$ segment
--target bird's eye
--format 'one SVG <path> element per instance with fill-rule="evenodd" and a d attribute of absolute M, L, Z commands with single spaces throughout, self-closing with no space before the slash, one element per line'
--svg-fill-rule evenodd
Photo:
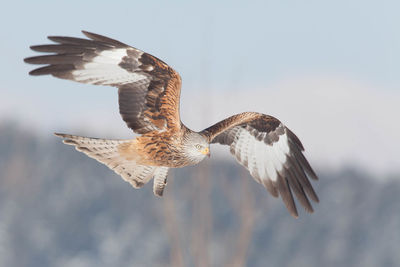
<path fill-rule="evenodd" d="M 196 149 L 200 150 L 201 149 L 201 145 L 199 144 L 197 144 L 195 145 Z"/>

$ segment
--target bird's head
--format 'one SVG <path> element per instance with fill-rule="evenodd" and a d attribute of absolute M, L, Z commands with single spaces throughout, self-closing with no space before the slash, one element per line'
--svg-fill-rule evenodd
<path fill-rule="evenodd" d="M 195 132 L 191 132 L 187 134 L 186 134 L 183 142 L 184 152 L 187 157 L 194 163 L 192 164 L 196 164 L 203 160 L 206 156 L 210 157 L 210 149 L 209 144 L 207 138 L 200 134 Z"/>

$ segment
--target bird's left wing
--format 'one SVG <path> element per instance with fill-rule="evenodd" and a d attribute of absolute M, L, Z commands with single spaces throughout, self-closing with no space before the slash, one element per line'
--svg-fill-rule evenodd
<path fill-rule="evenodd" d="M 96 34 L 82 31 L 89 39 L 71 37 L 53 36 L 47 37 L 56 44 L 30 46 L 33 51 L 50 53 L 50 54 L 25 58 L 25 62 L 33 64 L 42 64 L 46 65 L 30 71 L 30 75 L 49 75 L 82 83 L 98 85 L 106 85 L 118 87 L 120 113 L 123 119 L 130 128 L 136 132 L 142 134 L 153 131 L 179 130 L 181 126 L 179 111 L 179 106 L 181 83 L 181 79 L 178 73 L 161 60 L 147 53 L 110 38 Z"/>
<path fill-rule="evenodd" d="M 274 117 L 258 113 L 250 112 L 245 112 L 228 118 L 202 131 L 209 139 L 210 143 L 218 143 L 230 146 L 230 151 L 239 163 L 248 169 L 253 178 L 258 182 L 266 187 L 271 194 L 276 197 L 281 196 L 287 208 L 294 217 L 298 216 L 292 193 L 293 190 L 300 202 L 309 213 L 314 211 L 307 197 L 318 203 L 319 200 L 308 178 L 318 179 L 315 173 L 302 153 L 304 149 L 300 141 L 295 134 Z"/>

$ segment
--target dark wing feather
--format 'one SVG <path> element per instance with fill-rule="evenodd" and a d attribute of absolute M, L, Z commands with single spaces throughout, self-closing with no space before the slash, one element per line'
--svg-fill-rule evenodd
<path fill-rule="evenodd" d="M 298 215 L 293 196 L 293 192 L 301 204 L 308 212 L 313 212 L 313 209 L 308 198 L 316 202 L 320 202 L 308 178 L 318 179 L 315 173 L 302 153 L 304 148 L 297 136 L 274 117 L 258 113 L 246 112 L 228 118 L 204 130 L 202 133 L 209 138 L 210 143 L 218 143 L 230 146 L 230 150 L 240 164 L 247 168 L 256 181 L 264 185 L 271 194 L 276 197 L 281 196 L 286 206 L 292 215 L 297 217 Z"/>
<path fill-rule="evenodd" d="M 179 111 L 179 104 L 181 81 L 179 74 L 161 60 L 151 55 L 113 39 L 96 34 L 82 31 L 89 39 L 76 38 L 72 37 L 53 36 L 47 37 L 58 44 L 30 46 L 33 51 L 51 53 L 47 55 L 26 58 L 25 62 L 33 64 L 44 64 L 45 66 L 32 70 L 30 75 L 52 75 L 59 78 L 97 85 L 108 85 L 118 87 L 120 113 L 123 119 L 131 129 L 141 134 L 153 131 L 179 130 L 181 126 Z"/>

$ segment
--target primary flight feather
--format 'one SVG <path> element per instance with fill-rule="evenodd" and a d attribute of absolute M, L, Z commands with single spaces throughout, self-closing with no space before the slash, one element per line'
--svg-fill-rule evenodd
<path fill-rule="evenodd" d="M 140 135 L 134 139 L 122 140 L 112 140 L 84 137 L 65 134 L 55 134 L 63 138 L 63 142 L 74 146 L 78 150 L 106 165 L 134 187 L 139 188 L 154 178 L 153 191 L 155 195 L 162 196 L 166 185 L 168 169 L 197 164 L 210 154 L 210 144 L 217 143 L 229 146 L 232 154 L 240 164 L 246 168 L 257 182 L 265 186 L 274 197 L 281 196 L 289 212 L 294 216 L 298 215 L 292 192 L 307 212 L 314 212 L 309 199 L 318 202 L 318 198 L 309 180 L 318 178 L 303 154 L 304 148 L 297 136 L 274 117 L 256 112 L 246 112 L 232 116 L 200 132 L 191 131 L 180 120 L 179 108 L 181 81 L 179 74 L 158 58 L 113 39 L 96 34 L 82 31 L 90 39 L 54 36 L 47 37 L 55 44 L 31 46 L 31 50 L 50 54 L 26 58 L 26 63 L 46 65 L 30 72 L 31 75 L 52 75 L 56 77 L 89 84 L 114 86 L 118 88 L 119 104 L 120 113 L 127 126 Z"/>

